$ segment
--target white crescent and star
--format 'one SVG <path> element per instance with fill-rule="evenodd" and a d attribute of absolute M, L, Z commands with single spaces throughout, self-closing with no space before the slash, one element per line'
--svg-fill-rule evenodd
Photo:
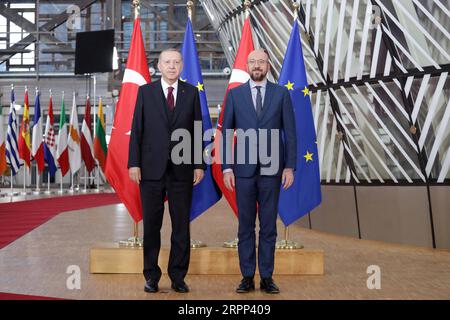
<path fill-rule="evenodd" d="M 138 72 L 134 70 L 126 68 L 124 74 L 122 84 L 129 83 L 135 84 L 139 86 L 141 86 L 147 84 L 147 82 L 143 75 Z M 130 136 L 131 134 L 131 130 L 130 130 L 124 134 Z M 113 125 L 112 129 L 116 129 Z"/>

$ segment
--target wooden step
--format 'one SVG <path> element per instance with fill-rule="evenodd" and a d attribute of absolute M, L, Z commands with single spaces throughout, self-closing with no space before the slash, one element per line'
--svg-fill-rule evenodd
<path fill-rule="evenodd" d="M 91 248 L 90 253 L 90 273 L 142 273 L 143 269 L 143 252 L 142 248 L 123 247 L 115 243 L 100 243 Z M 188 273 L 192 275 L 240 275 L 239 262 L 237 249 L 218 247 L 204 247 L 191 250 L 190 264 Z M 324 254 L 323 250 L 310 249 L 286 250 L 279 250 L 277 249 L 275 253 L 275 267 L 274 274 L 279 275 L 323 275 L 324 271 Z M 163 273 L 167 273 L 167 264 L 169 256 L 169 248 L 163 247 L 160 252 L 159 264 Z"/>

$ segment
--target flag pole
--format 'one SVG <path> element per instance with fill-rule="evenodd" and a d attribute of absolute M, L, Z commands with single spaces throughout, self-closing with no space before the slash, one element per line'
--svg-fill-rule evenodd
<path fill-rule="evenodd" d="M 230 248 L 237 248 L 238 246 L 238 239 L 237 237 L 233 240 L 226 241 L 223 243 L 223 247 Z M 250 15 L 250 8 L 252 4 L 251 3 L 249 0 L 245 0 L 243 4 L 245 15 L 245 19 L 249 17 Z M 220 117 L 220 112 L 219 115 Z M 219 117 L 218 118 L 219 120 Z"/>
<path fill-rule="evenodd" d="M 60 192 L 62 195 L 63 191 L 63 177 L 61 167 L 60 169 L 60 173 L 61 177 L 60 184 Z"/>
<path fill-rule="evenodd" d="M 24 164 L 23 169 L 23 173 L 24 177 L 23 182 L 23 194 L 27 195 L 26 194 L 26 180 L 27 168 L 26 164 Z"/>
<path fill-rule="evenodd" d="M 85 192 L 86 194 L 87 190 L 87 185 L 88 173 L 86 165 L 85 166 L 85 171 L 84 184 L 84 188 L 83 192 Z"/>
<path fill-rule="evenodd" d="M 296 242 L 289 240 L 289 226 L 285 226 L 284 239 L 285 240 L 281 240 L 276 243 L 276 249 L 285 250 L 299 249 L 303 249 L 304 247 L 303 245 L 299 244 Z M 293 0 L 292 4 L 294 9 L 294 21 L 298 19 L 298 12 L 300 5 L 299 3 L 294 0 Z"/>
<path fill-rule="evenodd" d="M 24 179 L 23 180 L 23 190 L 22 194 L 26 195 L 27 194 L 26 189 L 26 180 L 27 168 L 26 163 L 24 163 L 23 170 Z M 14 90 L 14 86 L 15 85 L 11 84 L 11 90 Z M 25 91 L 27 88 L 27 86 L 25 86 Z M 20 131 L 19 129 L 19 133 L 20 135 Z"/>
<path fill-rule="evenodd" d="M 96 180 L 97 188 L 96 188 L 98 192 L 100 190 L 99 186 L 100 174 L 100 167 L 98 163 L 98 161 L 95 162 L 97 162 L 96 175 Z"/>
<path fill-rule="evenodd" d="M 133 236 L 127 239 L 128 240 L 123 240 L 119 241 L 119 245 L 122 246 L 138 247 L 142 247 L 143 245 L 143 240 L 139 238 L 139 234 L 138 233 L 139 229 L 138 226 L 138 222 L 137 222 L 133 220 L 134 224 L 134 229 Z M 134 10 L 135 20 L 139 17 L 140 4 L 140 0 L 133 0 L 132 3 L 133 8 L 134 6 Z"/>
<path fill-rule="evenodd" d="M 93 75 L 93 80 L 94 84 L 93 93 L 94 97 L 93 98 L 93 117 L 94 121 L 93 126 L 94 140 L 95 142 L 96 128 L 96 121 L 97 117 L 96 106 L 96 84 L 97 84 L 95 75 Z M 94 160 L 96 164 L 96 169 L 95 173 L 96 177 L 93 179 L 97 181 L 96 186 L 97 184 L 96 191 L 99 191 L 99 182 L 100 178 L 99 171 L 100 169 L 98 160 L 97 160 L 94 155 Z"/>
<path fill-rule="evenodd" d="M 37 160 L 36 163 L 36 188 L 35 192 L 36 194 L 40 194 L 40 188 L 39 177 L 40 179 L 39 169 L 37 164 Z M 40 94 L 39 93 L 38 87 L 36 87 L 36 95 Z"/>
<path fill-rule="evenodd" d="M 36 193 L 40 193 L 39 177 L 39 170 L 37 166 L 36 167 Z"/>
<path fill-rule="evenodd" d="M 11 178 L 10 180 L 11 190 L 11 194 L 10 192 L 11 197 L 14 196 L 13 187 L 13 177 L 12 170 L 10 170 L 10 174 Z"/>
<path fill-rule="evenodd" d="M 93 131 L 95 135 L 96 129 L 96 77 L 97 76 L 93 75 L 93 84 L 94 82 L 93 89 Z"/>

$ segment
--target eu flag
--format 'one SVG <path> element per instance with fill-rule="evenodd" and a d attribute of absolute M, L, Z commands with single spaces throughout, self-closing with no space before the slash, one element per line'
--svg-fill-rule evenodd
<path fill-rule="evenodd" d="M 293 185 L 287 190 L 281 189 L 279 204 L 279 214 L 285 226 L 289 225 L 309 212 L 321 203 L 321 194 L 318 150 L 310 99 L 302 50 L 300 38 L 298 22 L 295 21 L 291 33 L 279 79 L 279 84 L 285 86 L 289 91 L 291 97 L 295 115 L 297 139 L 297 162 Z"/>
<path fill-rule="evenodd" d="M 212 124 L 209 113 L 203 81 L 193 32 L 190 19 L 188 19 L 182 49 L 183 64 L 184 66 L 179 80 L 185 81 L 197 87 L 199 92 L 201 105 L 203 128 L 204 131 L 212 129 Z M 207 164 L 207 168 L 203 180 L 193 188 L 192 204 L 190 212 L 190 220 L 192 221 L 221 199 L 221 193 L 214 183 L 211 172 L 211 166 Z M 211 141 L 202 142 L 204 147 L 210 145 Z M 205 152 L 209 152 L 207 148 Z"/>

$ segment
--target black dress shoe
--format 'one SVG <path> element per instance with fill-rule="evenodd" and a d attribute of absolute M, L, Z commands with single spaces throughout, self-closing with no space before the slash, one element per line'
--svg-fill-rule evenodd
<path fill-rule="evenodd" d="M 267 293 L 274 294 L 278 294 L 280 291 L 278 287 L 274 282 L 272 278 L 262 278 L 260 284 L 260 289 L 265 291 Z"/>
<path fill-rule="evenodd" d="M 158 287 L 158 281 L 148 280 L 145 285 L 144 287 L 144 291 L 150 293 L 154 293 L 158 292 L 159 288 Z"/>
<path fill-rule="evenodd" d="M 255 288 L 255 284 L 253 278 L 249 277 L 244 277 L 239 285 L 236 290 L 237 293 L 247 293 L 254 290 Z"/>
<path fill-rule="evenodd" d="M 190 291 L 189 288 L 185 282 L 183 281 L 178 283 L 172 282 L 171 288 L 175 291 L 179 293 L 188 293 Z"/>

